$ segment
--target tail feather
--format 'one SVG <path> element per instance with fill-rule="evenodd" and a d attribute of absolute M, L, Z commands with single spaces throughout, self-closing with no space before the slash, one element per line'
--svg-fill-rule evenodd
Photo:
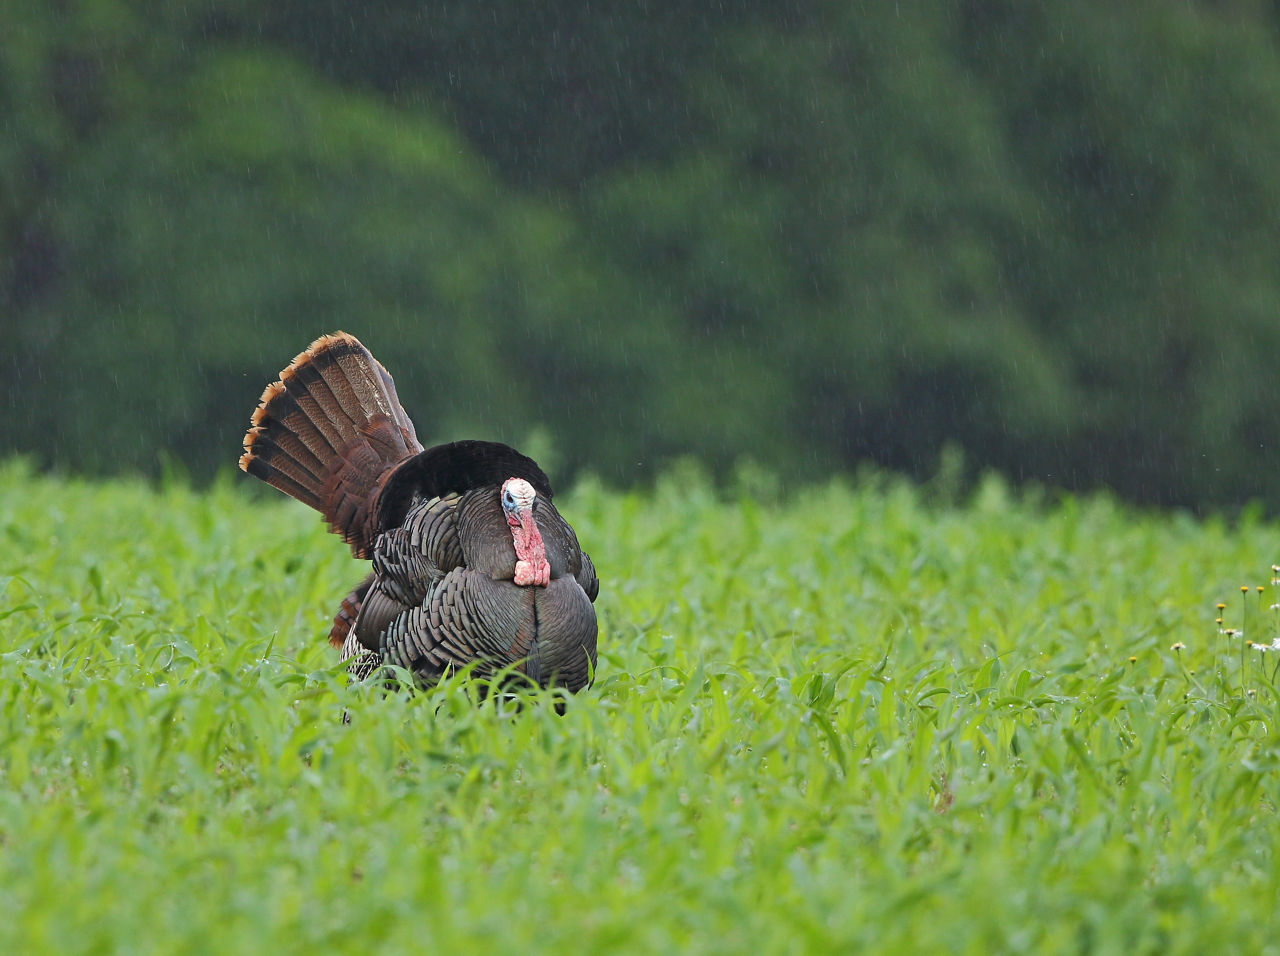
<path fill-rule="evenodd" d="M 255 447 L 255 454 L 262 455 L 270 449 L 272 463 L 291 474 L 296 470 L 297 479 L 311 486 L 322 486 L 327 474 L 326 466 L 295 433 L 282 430 L 277 430 L 269 436 L 264 432 L 260 432 Z"/>
<path fill-rule="evenodd" d="M 374 506 L 376 494 L 394 466 L 422 450 L 410 420 L 401 406 L 390 375 L 355 337 L 341 332 L 319 338 L 282 371 L 280 380 L 266 387 L 247 434 L 239 467 L 324 514 L 332 529 L 349 542 L 357 556 L 367 557 L 376 536 Z"/>
<path fill-rule="evenodd" d="M 382 378 L 374 367 L 372 356 L 353 347 L 350 342 L 338 341 L 329 348 L 328 353 L 334 363 L 318 370 L 338 400 L 346 407 L 358 407 L 367 419 L 379 414 L 394 420 L 395 414 Z"/>
<path fill-rule="evenodd" d="M 247 460 L 242 456 L 241 464 L 242 470 L 266 482 L 281 491 L 317 510 L 323 511 L 323 505 L 309 485 L 278 469 L 278 463 L 268 467 L 264 458 L 256 456 Z"/>
<path fill-rule="evenodd" d="M 281 380 L 267 386 L 251 419 L 250 435 L 290 435 L 296 438 L 323 470 L 323 463 L 335 454 L 334 445 Z M 249 436 L 246 435 L 246 455 L 250 450 Z"/>
<path fill-rule="evenodd" d="M 323 503 L 314 490 L 323 483 L 323 469 L 320 478 L 308 468 L 303 458 L 314 459 L 301 443 L 293 439 L 303 452 L 301 456 L 287 448 L 291 435 L 281 434 L 271 437 L 261 434 L 255 440 L 253 453 L 242 456 L 241 465 L 244 470 L 317 510 L 323 510 Z"/>
<path fill-rule="evenodd" d="M 362 608 L 365 598 L 375 579 L 375 574 L 369 573 L 343 600 L 339 610 L 334 619 L 329 636 L 329 643 L 336 648 L 342 648 Z"/>
<path fill-rule="evenodd" d="M 343 433 L 350 424 L 349 418 L 341 413 L 337 401 L 316 371 L 306 364 L 285 369 L 281 374 L 281 383 L 298 408 L 312 425 L 323 437 L 331 452 L 340 454 L 348 438 Z"/>
<path fill-rule="evenodd" d="M 383 386 L 384 391 L 390 401 L 395 422 L 409 447 L 422 447 L 417 438 L 415 429 L 411 420 L 400 404 L 393 379 L 384 367 L 375 358 L 374 365 Z"/>

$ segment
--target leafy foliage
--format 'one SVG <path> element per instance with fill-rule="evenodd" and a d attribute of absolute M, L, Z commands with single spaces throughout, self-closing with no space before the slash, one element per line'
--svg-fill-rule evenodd
<path fill-rule="evenodd" d="M 425 437 L 553 435 L 564 467 L 626 485 L 651 481 L 663 461 L 692 452 L 722 474 L 747 457 L 790 479 L 850 468 L 863 459 L 925 477 L 951 442 L 977 467 L 1075 489 L 1107 484 L 1131 500 L 1216 506 L 1274 497 L 1272 370 L 1280 353 L 1280 290 L 1270 256 L 1280 215 L 1280 59 L 1273 5 L 971 1 L 932 10 L 893 2 L 699 5 L 568 0 L 555 4 L 315 3 L 200 0 L 156 12 L 128 0 L 91 0 L 71 7 L 10 3 L 0 16 L 0 333 L 0 368 L 12 413 L 0 423 L 0 445 L 81 469 L 154 471 L 170 455 L 203 477 L 234 456 L 255 389 L 318 333 L 345 327 L 387 358 Z"/>
<path fill-rule="evenodd" d="M 409 698 L 348 689 L 323 639 L 328 613 L 360 571 L 311 513 L 289 502 L 252 500 L 223 480 L 210 490 L 44 479 L 13 463 L 0 472 L 0 574 L 7 648 L 0 656 L 0 878 L 0 941 L 6 951 L 404 951 L 514 947 L 529 951 L 632 949 L 713 952 L 875 950 L 1192 952 L 1266 949 L 1270 924 L 1242 900 L 1274 898 L 1280 767 L 1272 660 L 1217 632 L 1212 608 L 1280 550 L 1277 531 L 1247 515 L 1238 526 L 1126 511 L 1106 497 L 1040 502 L 991 479 L 959 501 L 946 475 L 922 491 L 872 473 L 777 500 L 758 474 L 741 472 L 726 498 L 693 466 L 665 475 L 651 493 L 614 494 L 588 482 L 561 498 L 602 572 L 602 663 L 595 688 L 570 701 L 563 718 L 537 694 L 517 714 L 477 701 L 465 677 Z M 1273 637 L 1269 590 L 1227 607 L 1227 623 Z"/>

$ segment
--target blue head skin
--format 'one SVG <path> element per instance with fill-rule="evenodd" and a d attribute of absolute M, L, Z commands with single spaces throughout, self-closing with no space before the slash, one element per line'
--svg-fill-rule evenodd
<path fill-rule="evenodd" d="M 513 579 L 515 584 L 522 586 L 534 585 L 546 587 L 550 580 L 550 568 L 546 558 L 545 547 L 532 510 L 537 493 L 526 479 L 512 477 L 504 482 L 501 491 L 501 503 L 506 520 L 511 530 L 517 560 Z"/>

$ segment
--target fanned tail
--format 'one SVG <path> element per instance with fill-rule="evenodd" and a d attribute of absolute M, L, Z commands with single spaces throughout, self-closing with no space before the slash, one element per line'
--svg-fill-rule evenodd
<path fill-rule="evenodd" d="M 280 380 L 267 386 L 252 417 L 239 467 L 322 513 L 333 531 L 348 541 L 357 557 L 369 557 L 376 534 L 375 496 L 394 466 L 422 450 L 411 421 L 401 406 L 391 376 L 359 340 L 343 331 L 317 339 L 282 371 Z"/>

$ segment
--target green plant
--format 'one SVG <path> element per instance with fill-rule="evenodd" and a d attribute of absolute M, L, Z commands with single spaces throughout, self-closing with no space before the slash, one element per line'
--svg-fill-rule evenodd
<path fill-rule="evenodd" d="M 13 952 L 398 952 L 495 948 L 535 951 L 827 952 L 839 950 L 1183 952 L 1266 949 L 1269 924 L 1241 901 L 1275 895 L 1280 756 L 1274 677 L 1254 669 L 1241 696 L 1232 644 L 1205 644 L 1203 607 L 1280 547 L 1280 531 L 1247 516 L 1237 523 L 1129 511 L 1105 496 L 1043 501 L 990 479 L 954 502 L 879 474 L 762 497 L 718 494 L 695 467 L 668 472 L 650 493 L 618 493 L 586 480 L 560 499 L 601 570 L 601 664 L 596 687 L 571 700 L 562 717 L 538 695 L 517 712 L 479 700 L 464 676 L 425 693 L 387 696 L 347 684 L 322 637 L 335 604 L 360 570 L 306 509 L 220 481 L 204 494 L 179 484 L 52 480 L 14 462 L 0 469 L 0 881 L 0 948 Z"/>

